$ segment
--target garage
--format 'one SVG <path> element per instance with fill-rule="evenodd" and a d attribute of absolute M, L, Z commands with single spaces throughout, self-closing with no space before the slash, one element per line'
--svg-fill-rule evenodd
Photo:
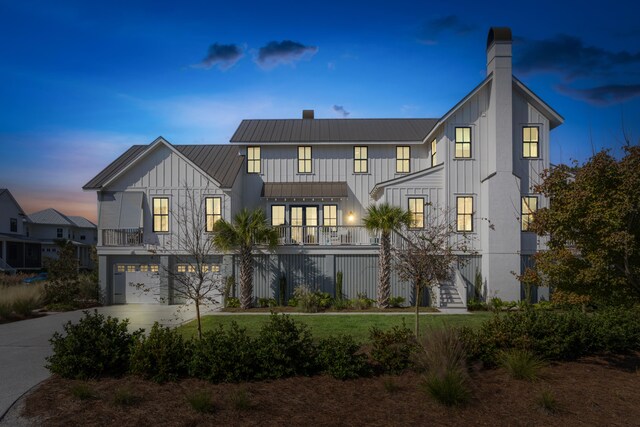
<path fill-rule="evenodd" d="M 152 304 L 161 303 L 160 296 L 160 273 L 158 264 L 114 264 L 113 299 L 114 304 Z"/>

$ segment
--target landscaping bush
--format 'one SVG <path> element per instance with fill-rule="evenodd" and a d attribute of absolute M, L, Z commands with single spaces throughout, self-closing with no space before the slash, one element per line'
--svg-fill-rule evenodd
<path fill-rule="evenodd" d="M 49 371 L 66 378 L 83 379 L 105 376 L 119 376 L 129 371 L 130 352 L 133 345 L 144 331 L 140 330 L 131 333 L 127 332 L 128 319 L 120 321 L 116 318 L 106 317 L 96 311 L 92 314 L 85 310 L 85 316 L 75 324 L 68 322 L 64 325 L 64 335 L 56 332 L 50 340 L 53 350 L 53 355 L 48 357 L 46 366 Z"/>
<path fill-rule="evenodd" d="M 211 413 L 215 412 L 215 405 L 214 405 L 211 392 L 208 390 L 195 390 L 186 394 L 186 400 L 194 410 L 201 413 Z"/>
<path fill-rule="evenodd" d="M 189 364 L 189 375 L 216 383 L 221 382 L 237 382 L 250 380 L 254 378 L 255 370 L 256 344 L 247 334 L 245 329 L 239 327 L 237 323 L 233 322 L 231 328 L 226 330 L 221 326 L 216 330 L 204 332 L 202 339 L 193 342 L 192 353 Z"/>
<path fill-rule="evenodd" d="M 489 309 L 488 308 L 487 304 L 479 300 L 474 299 L 470 299 L 467 303 L 467 309 L 470 311 L 486 311 Z"/>
<path fill-rule="evenodd" d="M 395 326 L 388 330 L 384 331 L 376 327 L 370 328 L 370 339 L 372 347 L 370 355 L 373 361 L 376 362 L 383 371 L 389 373 L 399 373 L 410 366 L 413 354 L 418 348 L 413 332 L 404 325 L 401 327 Z"/>
<path fill-rule="evenodd" d="M 277 301 L 273 298 L 258 298 L 258 307 L 262 308 L 275 307 L 278 305 Z"/>
<path fill-rule="evenodd" d="M 342 310 L 349 309 L 353 306 L 351 306 L 351 301 L 348 299 L 342 298 L 340 299 L 336 299 L 333 304 L 333 309 L 338 310 Z"/>
<path fill-rule="evenodd" d="M 230 297 L 224 301 L 226 302 L 225 306 L 229 308 L 239 308 L 240 306 L 240 302 L 238 298 L 234 297 Z"/>
<path fill-rule="evenodd" d="M 335 378 L 343 380 L 356 378 L 367 375 L 370 371 L 366 355 L 360 353 L 360 345 L 355 342 L 352 336 L 348 335 L 342 335 L 335 337 L 330 337 L 319 342 L 317 351 L 318 353 L 318 364 L 321 370 L 329 374 Z"/>
<path fill-rule="evenodd" d="M 290 316 L 284 315 L 272 314 L 268 323 L 262 327 L 255 342 L 257 369 L 255 375 L 255 379 L 274 379 L 300 375 L 310 375 L 317 371 L 316 352 L 309 329 L 306 325 L 296 323 Z"/>
<path fill-rule="evenodd" d="M 640 350 L 640 306 L 636 306 L 631 308 L 621 307 L 616 307 L 606 308 L 593 313 L 591 320 L 591 327 L 590 331 L 591 339 L 591 352 L 606 352 L 619 353 L 637 350 Z"/>
<path fill-rule="evenodd" d="M 351 307 L 358 310 L 363 310 L 370 309 L 376 301 L 367 297 L 366 293 L 358 293 L 356 298 L 352 299 L 350 302 Z"/>
<path fill-rule="evenodd" d="M 299 286 L 294 289 L 294 298 L 297 303 L 297 305 L 303 312 L 310 313 L 314 313 L 330 307 L 332 303 L 332 299 L 331 295 L 325 292 L 313 291 L 306 286 Z"/>
<path fill-rule="evenodd" d="M 8 320 L 16 316 L 21 317 L 27 317 L 31 316 L 33 311 L 42 307 L 43 299 L 43 294 L 44 284 L 41 283 L 29 284 L 18 283 L 13 285 L 6 285 L 0 286 L 0 320 Z"/>
<path fill-rule="evenodd" d="M 471 396 L 468 384 L 468 380 L 466 372 L 456 369 L 449 369 L 442 375 L 430 373 L 426 375 L 422 385 L 428 394 L 437 401 L 447 406 L 456 406 L 464 404 L 468 402 Z"/>
<path fill-rule="evenodd" d="M 502 352 L 499 357 L 500 363 L 514 379 L 530 381 L 536 380 L 539 376 L 539 371 L 546 365 L 543 361 L 531 352 L 527 350 L 513 348 Z"/>
<path fill-rule="evenodd" d="M 399 308 L 403 307 L 406 300 L 404 297 L 400 296 L 395 296 L 397 297 L 392 297 L 389 299 L 389 303 L 390 307 L 395 308 Z"/>
<path fill-rule="evenodd" d="M 131 372 L 160 383 L 168 381 L 174 381 L 188 374 L 188 362 L 191 350 L 191 342 L 186 342 L 177 330 L 161 326 L 155 322 L 148 336 L 142 336 L 140 340 L 134 343 L 131 358 Z"/>

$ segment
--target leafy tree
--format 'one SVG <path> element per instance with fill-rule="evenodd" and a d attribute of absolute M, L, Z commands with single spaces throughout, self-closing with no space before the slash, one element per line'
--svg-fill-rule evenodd
<path fill-rule="evenodd" d="M 55 240 L 58 250 L 58 258 L 47 260 L 48 277 L 49 281 L 45 286 L 45 299 L 48 304 L 54 304 L 63 306 L 67 309 L 71 309 L 75 307 L 75 300 L 79 292 L 78 263 L 76 248 L 71 241 L 63 239 Z"/>
<path fill-rule="evenodd" d="M 270 248 L 276 247 L 278 236 L 277 231 L 268 224 L 265 213 L 261 208 L 251 211 L 245 208 L 234 216 L 231 222 L 221 219 L 214 224 L 213 231 L 213 242 L 216 247 L 224 251 L 234 250 L 240 257 L 240 300 L 241 308 L 246 309 L 251 307 L 253 300 L 253 275 L 254 265 L 253 250 L 257 244 L 266 244 Z"/>
<path fill-rule="evenodd" d="M 582 165 L 560 165 L 552 168 L 544 173 L 542 183 L 534 187 L 534 191 L 550 198 L 550 206 L 537 211 L 531 228 L 540 235 L 548 237 L 548 250 L 536 255 L 537 267 L 547 285 L 560 289 L 590 296 L 602 303 L 640 301 L 640 146 L 625 146 L 623 158 L 617 160 L 607 149 L 597 153 Z"/>
<path fill-rule="evenodd" d="M 398 207 L 394 207 L 386 203 L 378 206 L 372 205 L 368 207 L 366 216 L 363 219 L 364 224 L 367 229 L 376 232 L 380 232 L 381 236 L 379 258 L 379 268 L 377 292 L 377 303 L 379 308 L 388 308 L 390 296 L 391 252 L 391 235 L 392 231 L 399 229 L 410 224 L 411 220 L 411 214 Z"/>

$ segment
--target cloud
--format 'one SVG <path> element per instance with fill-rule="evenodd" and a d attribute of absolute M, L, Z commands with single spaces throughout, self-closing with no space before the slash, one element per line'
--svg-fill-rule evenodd
<path fill-rule="evenodd" d="M 342 106 L 337 105 L 333 105 L 332 110 L 339 115 L 344 118 L 348 117 L 350 114 L 350 112 L 346 111 L 344 107 Z"/>
<path fill-rule="evenodd" d="M 291 64 L 303 59 L 308 59 L 317 53 L 319 47 L 313 46 L 306 46 L 297 42 L 289 40 L 284 40 L 280 42 L 272 41 L 260 48 L 257 54 L 256 61 L 262 68 L 271 68 L 281 64 Z"/>
<path fill-rule="evenodd" d="M 209 69 L 217 65 L 219 69 L 226 70 L 230 68 L 238 62 L 244 55 L 240 46 L 233 44 L 221 44 L 215 43 L 210 46 L 206 57 L 199 63 L 193 66 L 199 68 Z"/>
<path fill-rule="evenodd" d="M 606 106 L 626 101 L 633 98 L 640 96 L 640 84 L 628 85 L 623 85 L 611 84 L 584 89 L 578 89 L 563 85 L 558 85 L 557 90 L 562 93 L 571 97 L 582 100 L 594 105 Z"/>
<path fill-rule="evenodd" d="M 459 17 L 455 15 L 450 15 L 433 19 L 423 24 L 418 38 L 421 43 L 431 45 L 437 44 L 441 36 L 445 33 L 453 34 L 459 36 L 463 36 L 471 32 L 475 29 L 475 26 L 461 21 Z"/>
<path fill-rule="evenodd" d="M 582 77 L 606 77 L 627 68 L 640 66 L 640 53 L 631 53 L 626 51 L 616 52 L 593 46 L 586 46 L 582 40 L 574 36 L 559 34 L 552 38 L 543 40 L 537 40 L 517 39 L 518 48 L 514 50 L 516 54 L 514 58 L 514 70 L 523 75 L 546 72 L 560 74 L 566 82 Z"/>

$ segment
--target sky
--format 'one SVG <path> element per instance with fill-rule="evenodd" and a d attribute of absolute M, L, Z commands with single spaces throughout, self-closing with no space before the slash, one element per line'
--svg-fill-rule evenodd
<path fill-rule="evenodd" d="M 189 1 L 30 1 L 0 0 L 0 188 L 7 186 L 28 214 L 50 206 L 70 215 L 81 215 L 96 221 L 96 193 L 83 191 L 81 187 L 132 144 L 148 144 L 160 135 L 174 144 L 226 144 L 243 118 L 300 118 L 302 109 L 314 109 L 316 118 L 441 117 L 486 76 L 486 35 L 491 26 L 510 26 L 514 36 L 514 74 L 565 118 L 565 123 L 551 132 L 551 162 L 584 161 L 595 151 L 608 147 L 619 156 L 625 139 L 638 144 L 640 131 L 640 2 L 612 0 L 576 7 L 564 1 L 509 2 L 345 1 L 243 2 Z"/>

